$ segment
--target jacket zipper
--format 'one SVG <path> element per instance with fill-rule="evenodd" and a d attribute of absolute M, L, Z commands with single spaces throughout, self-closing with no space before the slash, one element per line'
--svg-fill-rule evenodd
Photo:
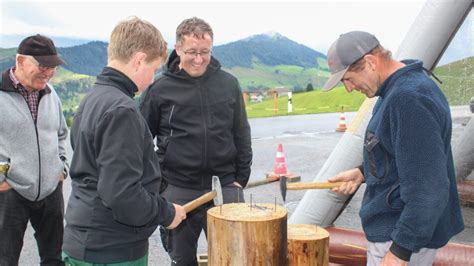
<path fill-rule="evenodd" d="M 37 125 L 36 121 L 34 121 L 36 137 L 37 142 L 38 158 L 39 169 L 38 174 L 38 193 L 36 199 L 33 201 L 37 201 L 40 196 L 41 188 L 41 158 L 39 141 L 39 137 L 38 132 Z M 38 112 L 39 110 L 39 102 L 38 104 Z"/>
<path fill-rule="evenodd" d="M 40 153 L 39 136 L 37 127 L 37 123 L 33 118 L 29 109 L 29 107 L 28 103 L 21 93 L 17 92 L 22 99 L 23 99 L 30 114 L 31 119 L 34 124 L 36 139 L 38 155 L 38 167 L 39 165 L 38 172 L 38 191 L 37 196 L 34 201 L 37 201 L 40 196 L 41 186 L 41 157 Z M 38 111 L 37 118 L 38 120 L 39 109 L 40 97 L 38 100 L 38 104 L 37 111 Z"/>
<path fill-rule="evenodd" d="M 201 115 L 203 130 L 204 134 L 203 145 L 203 155 L 202 172 L 206 172 L 204 171 L 207 167 L 207 126 L 206 115 L 203 96 L 202 94 L 201 87 L 199 82 L 197 82 L 199 95 L 200 96 L 201 110 L 202 115 Z M 204 181 L 205 175 L 201 176 L 201 188 L 204 189 Z"/>

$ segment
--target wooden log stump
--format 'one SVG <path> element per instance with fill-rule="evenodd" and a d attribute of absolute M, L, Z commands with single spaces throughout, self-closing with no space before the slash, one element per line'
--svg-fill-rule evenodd
<path fill-rule="evenodd" d="M 291 266 L 310 266 L 327 266 L 329 263 L 329 233 L 324 229 L 315 225 L 301 224 L 290 224 L 288 227 L 288 264 Z"/>
<path fill-rule="evenodd" d="M 208 224 L 208 265 L 212 266 L 231 265 L 239 266 L 248 265 L 257 265 L 274 266 L 287 265 L 287 211 L 284 207 L 272 204 L 255 204 L 251 206 L 247 203 L 231 203 L 209 209 L 207 214 Z"/>

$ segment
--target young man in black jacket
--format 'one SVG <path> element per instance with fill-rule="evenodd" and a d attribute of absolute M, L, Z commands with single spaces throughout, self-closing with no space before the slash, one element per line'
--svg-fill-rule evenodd
<path fill-rule="evenodd" d="M 108 48 L 108 65 L 97 78 L 95 85 L 81 103 L 74 120 L 71 131 L 71 140 L 74 151 L 70 174 L 72 182 L 72 190 L 66 214 L 66 226 L 64 235 L 63 256 L 67 265 L 107 264 L 124 263 L 136 265 L 147 265 L 148 239 L 159 224 L 173 229 L 187 216 L 183 207 L 168 202 L 159 195 L 161 184 L 161 175 L 150 132 L 133 99 L 134 94 L 138 91 L 142 91 L 152 82 L 154 74 L 166 56 L 166 44 L 159 31 L 151 24 L 136 17 L 119 23 L 113 30 Z"/>
<path fill-rule="evenodd" d="M 157 138 L 158 154 L 164 179 L 170 184 L 162 195 L 169 200 L 182 205 L 210 191 L 212 175 L 219 176 L 223 190 L 224 203 L 243 201 L 242 189 L 248 182 L 252 157 L 250 129 L 239 84 L 236 78 L 221 69 L 220 63 L 212 56 L 213 32 L 208 23 L 201 19 L 194 17 L 182 22 L 177 28 L 175 49 L 170 56 L 163 75 L 142 95 L 140 105 L 141 112 L 147 121 L 153 136 Z M 187 221 L 175 229 L 165 232 L 164 243 L 172 260 L 172 265 L 197 265 L 196 254 L 198 238 L 202 230 L 207 231 L 206 211 L 214 205 L 210 203 L 189 213 Z"/>

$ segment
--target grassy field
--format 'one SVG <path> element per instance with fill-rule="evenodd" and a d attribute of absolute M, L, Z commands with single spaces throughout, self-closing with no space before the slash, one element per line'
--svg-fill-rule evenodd
<path fill-rule="evenodd" d="M 323 113 L 336 112 L 340 111 L 343 105 L 345 111 L 357 111 L 364 100 L 365 96 L 357 92 L 353 93 L 349 93 L 342 87 L 337 87 L 329 92 L 315 91 L 293 94 L 292 99 L 293 109 L 293 113 L 288 113 L 288 99 L 287 95 L 279 97 L 277 103 L 277 109 L 275 113 L 273 97 L 260 103 L 249 103 L 247 106 L 247 113 L 249 118 L 264 117 L 288 115 L 306 114 Z"/>
<path fill-rule="evenodd" d="M 462 60 L 443 66 L 436 68 L 434 72 L 437 77 L 444 83 L 442 84 L 438 84 L 448 99 L 450 105 L 464 105 L 469 104 L 470 98 L 474 96 L 474 57 L 469 57 Z"/>
<path fill-rule="evenodd" d="M 271 88 L 282 86 L 288 88 L 293 88 L 294 86 L 298 86 L 304 89 L 310 82 L 316 88 L 322 86 L 327 77 L 329 77 L 329 73 L 330 72 L 315 68 L 305 68 L 298 66 L 283 65 L 273 66 L 269 66 L 258 64 L 254 64 L 252 68 L 235 67 L 231 69 L 225 69 L 237 77 L 242 88 L 255 87 L 261 86 Z"/>
<path fill-rule="evenodd" d="M 357 111 L 366 97 L 359 92 L 347 93 L 343 87 L 338 87 L 329 92 L 316 91 L 293 94 L 293 112 L 288 114 L 288 99 L 286 94 L 278 98 L 277 103 L 277 110 L 275 111 L 273 98 L 267 99 L 260 103 L 249 103 L 247 107 L 248 118 L 265 117 L 287 115 L 307 114 L 333 112 L 337 112 L 341 110 L 341 106 L 344 106 L 345 111 Z M 474 57 L 470 57 L 444 66 L 437 67 L 434 71 L 435 75 L 444 83 L 438 84 L 447 98 L 450 105 L 464 105 L 469 104 L 469 100 L 474 96 Z M 293 66 L 279 66 L 272 68 L 272 71 L 279 70 L 286 75 L 293 75 L 294 80 L 302 73 L 314 77 L 319 75 L 324 81 L 329 74 L 326 72 L 314 69 L 305 69 Z M 260 73 L 267 73 L 270 71 L 264 71 L 267 67 L 254 70 Z"/>
<path fill-rule="evenodd" d="M 86 75 L 82 74 L 78 74 L 65 69 L 61 67 L 58 67 L 58 69 L 55 74 L 51 80 L 51 83 L 54 85 L 63 82 L 73 80 L 77 80 L 85 78 L 90 78 L 91 76 Z"/>

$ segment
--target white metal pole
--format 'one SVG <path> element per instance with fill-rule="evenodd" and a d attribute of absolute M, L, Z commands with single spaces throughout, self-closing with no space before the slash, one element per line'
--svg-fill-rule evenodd
<path fill-rule="evenodd" d="M 292 111 L 292 92 L 288 92 L 288 113 L 291 113 Z"/>

